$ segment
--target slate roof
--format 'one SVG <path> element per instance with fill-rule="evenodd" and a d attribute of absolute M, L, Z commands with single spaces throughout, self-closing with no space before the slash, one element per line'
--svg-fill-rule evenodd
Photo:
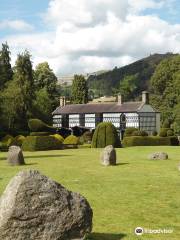
<path fill-rule="evenodd" d="M 116 103 L 102 104 L 77 104 L 67 105 L 63 107 L 59 107 L 52 113 L 53 115 L 64 114 L 80 114 L 84 113 L 88 114 L 95 113 L 118 113 L 135 112 L 139 111 L 144 104 L 141 102 L 126 102 L 122 104 L 121 105 Z"/>

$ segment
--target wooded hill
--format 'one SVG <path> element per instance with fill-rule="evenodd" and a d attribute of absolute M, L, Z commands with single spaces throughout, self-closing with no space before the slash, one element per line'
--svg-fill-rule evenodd
<path fill-rule="evenodd" d="M 127 99 L 127 100 L 131 100 L 137 98 L 143 90 L 149 90 L 150 80 L 154 72 L 156 67 L 163 59 L 168 58 L 174 55 L 175 54 L 169 53 L 166 54 L 158 54 L 150 55 L 149 57 L 145 58 L 123 67 L 119 68 L 117 68 L 117 67 L 110 71 L 101 74 L 89 76 L 88 81 L 87 79 L 88 83 L 89 89 L 92 95 L 92 97 L 97 97 L 105 95 L 113 95 L 117 93 L 122 91 L 123 86 L 120 85 L 125 81 L 126 81 L 126 85 L 130 85 L 135 87 L 131 90 L 131 94 L 126 97 L 131 99 Z M 126 79 L 127 77 L 131 77 L 131 79 Z"/>

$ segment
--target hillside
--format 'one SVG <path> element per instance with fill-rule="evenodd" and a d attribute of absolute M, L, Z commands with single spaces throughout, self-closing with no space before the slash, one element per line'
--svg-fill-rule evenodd
<path fill-rule="evenodd" d="M 126 66 L 119 68 L 117 68 L 117 67 L 110 71 L 105 72 L 101 74 L 96 75 L 92 75 L 87 79 L 89 88 L 93 94 L 96 96 L 94 97 L 106 95 L 112 95 L 114 91 L 115 92 L 119 92 L 119 85 L 125 76 L 132 75 L 136 75 L 137 79 L 137 87 L 134 94 L 134 97 L 137 97 L 140 93 L 141 91 L 150 89 L 149 88 L 149 81 L 151 77 L 154 72 L 157 65 L 164 59 L 173 56 L 172 52 L 166 54 L 157 54 L 151 55 L 148 57 L 135 62 Z"/>

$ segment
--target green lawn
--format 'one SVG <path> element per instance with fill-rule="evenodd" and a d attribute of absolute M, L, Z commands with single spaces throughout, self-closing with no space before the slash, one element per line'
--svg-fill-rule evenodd
<path fill-rule="evenodd" d="M 19 171 L 23 169 L 38 169 L 42 173 L 62 184 L 69 189 L 80 193 L 86 197 L 92 206 L 94 214 L 93 223 L 93 232 L 89 238 L 93 240 L 146 239 L 158 239 L 167 240 L 180 239 L 180 173 L 177 167 L 180 161 L 180 147 L 164 147 L 138 147 L 122 149 L 117 150 L 118 165 L 113 167 L 104 167 L 100 165 L 99 160 L 100 149 L 80 149 L 42 152 L 24 153 L 27 165 L 22 167 L 11 167 L 7 165 L 6 158 L 6 153 L 0 153 L 0 192 L 2 193 L 10 179 Z M 134 232 L 136 226 L 153 229 L 173 229 L 173 234 L 147 234 L 137 238 Z M 146 159 L 148 155 L 156 151 L 166 151 L 169 155 L 169 160 L 154 161 Z"/>

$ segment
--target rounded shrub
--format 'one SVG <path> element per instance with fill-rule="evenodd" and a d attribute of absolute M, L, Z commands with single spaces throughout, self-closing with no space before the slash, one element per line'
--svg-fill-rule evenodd
<path fill-rule="evenodd" d="M 8 147 L 11 145 L 14 139 L 14 137 L 10 135 L 7 135 L 1 139 L 1 142 Z"/>
<path fill-rule="evenodd" d="M 167 130 L 167 135 L 168 137 L 173 136 L 174 136 L 174 131 L 172 129 L 168 129 L 170 130 Z"/>
<path fill-rule="evenodd" d="M 89 131 L 86 131 L 83 135 L 84 144 L 85 143 L 90 143 L 92 141 L 93 133 Z"/>
<path fill-rule="evenodd" d="M 62 144 L 64 141 L 64 139 L 61 135 L 57 134 L 53 134 L 55 135 L 49 135 L 55 138 L 61 142 Z"/>
<path fill-rule="evenodd" d="M 24 141 L 22 147 L 24 151 L 38 151 L 55 150 L 62 149 L 62 144 L 57 138 L 50 136 L 28 136 Z"/>
<path fill-rule="evenodd" d="M 16 136 L 12 142 L 12 145 L 20 146 L 21 147 L 23 143 L 26 138 L 27 137 L 22 136 L 24 135 L 19 135 L 17 136 Z"/>
<path fill-rule="evenodd" d="M 157 136 L 158 135 L 157 131 L 153 131 L 152 134 L 152 136 Z"/>
<path fill-rule="evenodd" d="M 167 128 L 161 128 L 160 131 L 159 136 L 162 137 L 167 137 L 167 131 L 171 129 Z"/>
<path fill-rule="evenodd" d="M 162 127 L 163 128 L 170 128 L 170 124 L 171 125 L 169 120 L 167 119 L 163 122 Z"/>
<path fill-rule="evenodd" d="M 112 123 L 108 122 L 104 122 L 99 124 L 98 125 L 95 130 L 92 140 L 92 145 L 91 143 L 92 148 L 103 148 L 109 145 L 113 145 L 115 147 L 120 147 L 120 141 L 118 136 L 117 131 L 115 127 Z"/>
<path fill-rule="evenodd" d="M 125 136 L 130 136 L 134 133 L 132 132 L 138 131 L 138 129 L 134 127 L 128 127 L 130 128 L 126 128 L 124 135 Z"/>
<path fill-rule="evenodd" d="M 78 145 L 79 141 L 79 138 L 73 135 L 69 135 L 67 138 L 66 137 L 63 143 L 63 144 L 68 145 Z"/>

